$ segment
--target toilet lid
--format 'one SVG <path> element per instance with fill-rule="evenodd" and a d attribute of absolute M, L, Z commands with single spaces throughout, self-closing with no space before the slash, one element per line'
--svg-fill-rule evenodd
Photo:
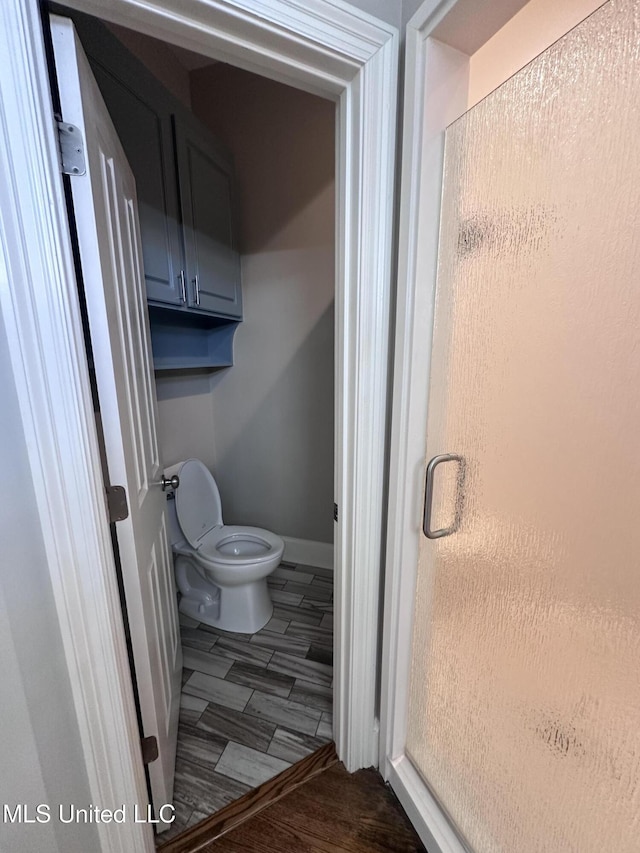
<path fill-rule="evenodd" d="M 211 473 L 200 460 L 191 459 L 184 462 L 179 470 L 180 485 L 175 491 L 175 505 L 177 518 L 185 538 L 192 547 L 197 548 L 203 536 L 215 527 L 219 527 L 223 525 L 221 501 L 216 483 Z"/>

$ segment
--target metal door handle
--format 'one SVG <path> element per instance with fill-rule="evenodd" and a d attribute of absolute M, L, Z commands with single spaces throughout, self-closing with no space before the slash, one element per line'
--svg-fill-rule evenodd
<path fill-rule="evenodd" d="M 466 466 L 464 457 L 454 454 L 442 454 L 433 457 L 427 465 L 426 474 L 425 497 L 423 523 L 423 531 L 425 536 L 430 539 L 438 539 L 456 532 L 460 526 L 462 515 Z M 454 522 L 450 527 L 437 530 L 431 530 L 431 518 L 433 498 L 435 470 L 439 464 L 455 460 L 459 465 L 457 481 L 457 489 Z"/>
<path fill-rule="evenodd" d="M 194 286 L 195 300 L 196 306 L 200 307 L 200 298 L 199 277 L 197 273 L 192 281 Z"/>
<path fill-rule="evenodd" d="M 171 478 L 166 478 L 163 473 L 160 481 L 155 485 L 161 485 L 162 491 L 166 491 L 167 488 L 170 488 L 174 490 L 178 488 L 180 484 L 180 480 L 178 475 L 174 474 Z"/>
<path fill-rule="evenodd" d="M 181 270 L 178 277 L 180 281 L 181 291 L 181 301 L 185 304 L 187 300 L 186 291 L 185 275 L 184 270 Z"/>

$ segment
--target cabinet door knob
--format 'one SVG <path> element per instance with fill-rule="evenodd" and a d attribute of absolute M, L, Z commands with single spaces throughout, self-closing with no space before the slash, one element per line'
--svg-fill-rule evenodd
<path fill-rule="evenodd" d="M 200 307 L 200 298 L 199 277 L 197 273 L 192 281 L 194 286 L 195 298 L 195 302 L 196 306 Z"/>

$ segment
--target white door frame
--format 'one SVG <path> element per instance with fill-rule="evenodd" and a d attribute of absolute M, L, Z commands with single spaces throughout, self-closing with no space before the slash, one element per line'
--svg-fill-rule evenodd
<path fill-rule="evenodd" d="M 430 853 L 465 853 L 466 849 L 405 753 L 407 712 L 416 574 L 423 511 L 427 416 L 443 171 L 444 133 L 447 126 L 467 110 L 471 56 L 448 45 L 457 41 L 455 32 L 481 31 L 485 44 L 515 12 L 513 0 L 492 0 L 493 32 L 488 32 L 484 5 L 467 0 L 426 0 L 407 25 L 397 304 L 389 483 L 388 527 L 381 674 L 380 771 L 389 782 Z M 444 18 L 453 11 L 446 25 L 447 45 L 438 40 Z M 584 17 L 576 7 L 577 19 L 564 22 L 573 27 Z M 549 30 L 549 44 L 565 32 Z"/>
<path fill-rule="evenodd" d="M 336 0 L 71 0 L 67 5 L 333 99 L 337 102 L 336 355 L 336 433 L 335 486 L 340 515 L 335 542 L 336 595 L 334 731 L 338 753 L 350 770 L 377 763 L 376 670 L 385 448 L 398 41 L 398 30 Z M 0 305 L 8 339 L 51 576 L 94 804 L 146 803 L 146 791 L 109 533 L 63 187 L 60 173 L 37 0 L 5 0 L 0 7 Z M 131 823 L 98 825 L 102 851 L 152 851 L 153 839 L 149 825 Z"/>
<path fill-rule="evenodd" d="M 380 742 L 380 772 L 391 785 L 428 850 L 437 853 L 463 853 L 462 846 L 436 802 L 405 755 L 407 699 L 410 671 L 413 612 L 425 471 L 425 436 L 432 337 L 445 127 L 466 109 L 469 57 L 433 39 L 431 34 L 457 0 L 427 0 L 408 23 L 406 35 L 404 108 L 395 357 L 389 483 L 389 497 L 381 687 Z"/>

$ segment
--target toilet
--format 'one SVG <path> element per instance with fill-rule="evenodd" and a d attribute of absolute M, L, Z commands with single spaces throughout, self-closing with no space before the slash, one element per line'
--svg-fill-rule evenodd
<path fill-rule="evenodd" d="M 179 610 L 199 622 L 227 631 L 251 634 L 261 629 L 271 619 L 273 608 L 266 579 L 280 563 L 284 549 L 283 539 L 271 532 L 257 527 L 224 525 L 220 494 L 212 474 L 200 460 L 190 459 L 169 468 L 164 475 L 178 474 L 180 484 L 169 496 L 168 504 L 170 533 L 174 557 L 176 582 L 181 595 Z"/>

